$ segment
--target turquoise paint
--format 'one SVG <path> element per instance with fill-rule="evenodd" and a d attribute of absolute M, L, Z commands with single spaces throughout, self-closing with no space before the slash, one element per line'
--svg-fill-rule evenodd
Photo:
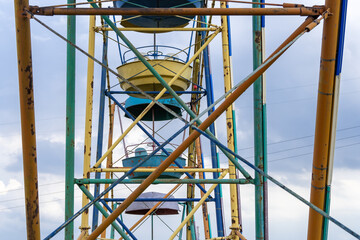
<path fill-rule="evenodd" d="M 330 214 L 330 209 L 331 191 L 331 186 L 329 185 L 327 186 L 326 187 L 326 192 L 325 199 L 326 197 L 325 206 L 324 212 L 327 212 L 325 213 Z M 327 240 L 328 238 L 329 218 L 324 218 L 323 231 L 322 240 Z"/>
<path fill-rule="evenodd" d="M 264 95 L 263 76 L 260 76 L 253 84 L 254 119 L 254 158 L 255 166 L 264 171 L 265 161 L 266 134 L 264 130 L 264 121 L 265 123 L 263 105 Z M 265 235 L 265 216 L 264 212 L 266 207 L 264 199 L 264 178 L 259 172 L 255 172 L 255 215 L 256 237 L 257 240 L 268 239 Z M 262 55 L 263 46 L 262 31 L 262 20 L 261 16 L 253 16 L 253 69 L 257 69 L 263 62 Z M 259 5 L 253 5 L 253 8 L 259 8 Z M 261 2 L 260 0 L 256 0 L 255 2 Z"/>
<path fill-rule="evenodd" d="M 74 178 L 75 144 L 75 76 L 75 60 L 76 56 L 75 52 L 75 48 L 68 43 L 67 46 L 67 61 L 66 84 L 66 132 L 65 155 L 65 221 L 74 215 Z M 67 39 L 72 43 L 76 44 L 76 16 L 67 16 Z M 65 240 L 70 240 L 74 239 L 74 225 L 72 221 L 65 229 Z M 76 2 L 75 0 L 68 0 L 67 3 L 72 4 Z M 74 8 L 74 6 L 68 6 L 68 8 Z"/>
<path fill-rule="evenodd" d="M 164 153 L 163 152 L 159 155 L 154 155 L 143 164 L 142 163 L 142 167 L 158 167 L 168 156 Z M 145 153 L 141 153 L 140 155 L 136 155 L 132 157 L 122 160 L 123 166 L 132 168 L 133 167 L 140 162 L 146 157 L 147 157 L 146 150 Z M 152 172 L 134 172 L 127 177 L 130 179 L 144 179 L 148 177 L 151 173 Z M 178 179 L 184 174 L 181 172 L 165 172 L 161 174 L 159 178 L 174 178 Z M 183 167 L 185 167 L 186 161 L 183 157 L 179 157 L 175 160 Z M 177 166 L 173 163 L 169 166 L 171 167 L 175 167 Z M 169 149 L 165 149 L 170 153 L 173 152 Z M 139 149 L 139 148 L 135 150 L 135 151 Z"/>

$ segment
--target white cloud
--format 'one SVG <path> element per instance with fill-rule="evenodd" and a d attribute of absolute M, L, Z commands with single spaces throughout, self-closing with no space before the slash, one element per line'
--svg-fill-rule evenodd
<path fill-rule="evenodd" d="M 5 165 L 6 166 L 11 164 L 16 160 L 16 156 L 20 154 L 21 154 L 22 145 L 21 144 L 21 136 L 17 134 L 16 135 L 4 136 L 0 136 L 0 144 L 1 148 L 0 149 L 0 153 L 2 157 L 0 160 L 0 162 L 3 166 Z"/>
<path fill-rule="evenodd" d="M 6 195 L 8 191 L 14 190 L 19 188 L 23 186 L 22 185 L 18 180 L 14 179 L 10 178 L 12 179 L 9 179 L 8 184 L 7 184 L 2 181 L 0 181 L 0 195 Z"/>

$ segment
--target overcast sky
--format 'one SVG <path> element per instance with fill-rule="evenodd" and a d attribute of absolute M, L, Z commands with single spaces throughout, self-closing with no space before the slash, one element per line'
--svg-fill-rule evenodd
<path fill-rule="evenodd" d="M 269 174 L 309 200 L 313 148 L 322 28 L 322 24 L 298 40 L 266 73 L 267 83 L 268 146 Z M 39 174 L 41 233 L 42 239 L 63 222 L 64 198 L 64 185 L 66 57 L 66 44 L 61 40 L 34 21 L 31 20 L 36 123 L 38 166 Z M 331 206 L 331 215 L 360 234 L 358 219 L 360 215 L 359 199 L 360 167 L 360 70 L 359 66 L 360 48 L 358 43 L 360 15 L 356 11 L 360 6 L 358 0 L 349 0 L 339 107 Z M 0 164 L 0 233 L 8 239 L 26 239 L 23 182 L 17 64 L 13 1 L 1 0 L 0 17 L 2 87 L 0 93 Z M 269 184 L 269 205 L 270 239 L 306 239 L 307 230 L 308 208 L 278 187 Z M 233 69 L 235 85 L 252 71 L 251 17 L 232 17 Z M 82 171 L 87 59 L 81 53 L 77 53 L 76 88 L 76 177 L 81 179 Z M 252 87 L 235 102 L 239 154 L 253 162 Z M 287 17 L 266 17 L 266 50 L 267 56 L 303 21 L 304 17 L 291 16 Z M 241 194 L 244 234 L 248 239 L 254 239 L 254 201 L 253 186 L 242 186 Z M 220 34 L 211 45 L 211 59 L 216 98 L 223 94 L 221 39 Z M 187 46 L 190 34 L 185 32 L 179 36 L 173 33 L 158 34 L 158 43 L 171 45 L 182 48 Z M 87 50 L 88 17 L 77 17 L 77 44 L 83 49 Z M 100 71 L 100 66 L 95 67 L 93 144 L 96 140 Z M 66 17 L 38 17 L 65 37 L 66 31 Z M 126 33 L 130 40 L 138 47 L 151 44 L 152 36 Z M 330 223 L 329 239 L 354 239 L 336 226 Z M 111 68 L 115 69 L 120 63 L 116 45 L 110 41 L 109 62 Z M 126 140 L 128 145 L 136 143 L 145 136 L 139 129 L 135 129 Z M 219 139 L 225 142 L 225 123 L 223 115 L 216 123 Z M 139 239 L 147 239 L 143 234 L 150 230 L 149 220 L 136 233 Z M 224 193 L 225 213 L 227 229 L 229 225 L 229 199 Z M 97 35 L 96 58 L 101 59 L 101 36 Z M 165 219 L 175 228 L 180 221 L 180 215 Z M 75 210 L 79 209 L 81 205 L 80 191 L 76 187 Z M 30 1 L 31 5 L 45 5 L 56 4 L 52 1 Z M 323 2 L 306 0 L 300 3 L 308 5 L 317 5 Z M 159 219 L 154 219 L 159 229 L 167 229 Z M 215 223 L 213 205 L 209 203 L 212 223 Z M 122 186 L 117 191 L 120 197 L 127 190 Z M 115 124 L 115 137 L 119 136 L 118 120 Z M 175 121 L 168 126 L 183 126 L 180 121 Z M 224 155 L 220 154 L 221 162 L 225 167 L 226 161 Z M 206 139 L 201 139 L 205 149 L 209 144 Z M 116 77 L 111 76 L 112 86 L 117 83 Z M 201 218 L 197 215 L 196 220 L 201 228 Z M 124 215 L 131 222 L 137 218 Z M 123 151 L 119 149 L 116 152 L 118 159 Z M 182 136 L 175 140 L 175 144 L 181 142 Z M 209 160 L 208 150 L 205 154 L 205 161 Z M 171 186 L 161 187 L 163 193 Z M 166 127 L 163 132 L 164 137 L 168 137 L 167 132 Z M 79 220 L 75 226 L 77 237 Z M 64 239 L 61 234 L 53 239 Z M 219 17 L 214 18 L 215 23 L 219 23 Z M 167 239 L 159 235 L 155 239 Z M 131 122 L 124 119 L 125 126 Z M 92 152 L 93 163 L 96 151 Z M 185 191 L 180 190 L 178 197 Z M 283 1 L 274 0 L 277 4 Z"/>

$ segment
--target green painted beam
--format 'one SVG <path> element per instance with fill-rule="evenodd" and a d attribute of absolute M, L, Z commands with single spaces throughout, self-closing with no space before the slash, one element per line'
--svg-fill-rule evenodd
<path fill-rule="evenodd" d="M 253 85 L 253 94 L 254 116 L 254 144 L 255 166 L 267 173 L 265 166 L 267 165 L 266 154 L 266 115 L 265 90 L 264 75 L 261 75 Z M 265 213 L 267 213 L 267 207 L 265 199 L 267 198 L 265 189 L 266 185 L 264 184 L 265 178 L 259 173 L 255 172 L 255 215 L 256 239 L 259 240 L 268 239 L 266 232 L 267 220 Z M 253 16 L 253 69 L 257 69 L 264 61 L 264 41 L 263 37 L 264 31 L 263 27 L 264 25 L 262 16 Z M 259 8 L 259 5 L 253 5 L 253 8 Z M 261 0 L 255 0 L 255 2 L 261 2 Z"/>
<path fill-rule="evenodd" d="M 67 46 L 67 61 L 66 84 L 66 131 L 65 164 L 65 220 L 66 220 L 73 216 L 74 212 L 74 160 L 75 138 L 75 63 L 75 48 L 68 43 Z M 67 16 L 67 38 L 71 43 L 76 44 L 76 16 Z M 70 240 L 74 239 L 74 226 L 71 222 L 65 229 L 65 240 Z M 75 0 L 68 0 L 67 3 L 72 4 L 76 2 Z M 71 8 L 76 7 L 73 5 L 67 7 Z"/>

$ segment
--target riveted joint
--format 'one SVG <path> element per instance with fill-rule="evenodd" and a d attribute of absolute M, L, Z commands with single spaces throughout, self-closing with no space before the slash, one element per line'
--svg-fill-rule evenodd
<path fill-rule="evenodd" d="M 53 16 L 54 14 L 54 8 L 52 7 L 41 7 L 41 8 L 38 6 L 29 6 L 28 11 L 32 13 L 33 14 L 40 15 Z"/>
<path fill-rule="evenodd" d="M 330 13 L 330 9 L 328 9 L 324 12 L 323 12 L 322 16 L 318 19 L 316 19 L 312 22 L 306 27 L 306 31 L 309 32 L 317 26 L 322 21 L 320 20 L 326 19 L 333 14 Z"/>

